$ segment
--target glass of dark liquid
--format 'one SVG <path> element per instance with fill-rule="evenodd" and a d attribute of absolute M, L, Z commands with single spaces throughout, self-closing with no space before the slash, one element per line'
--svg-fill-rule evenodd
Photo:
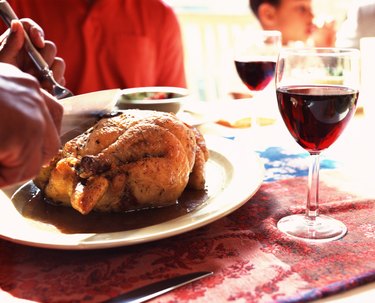
<path fill-rule="evenodd" d="M 258 93 L 264 89 L 274 78 L 276 62 L 278 54 L 281 48 L 281 33 L 278 31 L 256 30 L 246 30 L 237 37 L 234 50 L 234 59 L 236 70 L 240 78 L 253 95 L 252 100 L 253 103 L 260 99 Z M 253 104 L 252 117 L 252 125 L 256 125 L 256 104 Z"/>
<path fill-rule="evenodd" d="M 275 78 L 277 99 L 279 110 L 287 128 L 298 144 L 310 153 L 311 163 L 309 168 L 306 209 L 304 214 L 295 214 L 284 217 L 277 224 L 279 230 L 295 238 L 316 242 L 325 242 L 338 239 L 344 236 L 347 231 L 346 226 L 341 222 L 328 216 L 320 214 L 318 201 L 319 191 L 319 157 L 322 151 L 330 147 L 342 133 L 355 113 L 359 93 L 360 71 L 360 55 L 358 50 L 354 49 L 322 48 L 312 48 L 308 49 L 282 49 L 278 58 Z"/>

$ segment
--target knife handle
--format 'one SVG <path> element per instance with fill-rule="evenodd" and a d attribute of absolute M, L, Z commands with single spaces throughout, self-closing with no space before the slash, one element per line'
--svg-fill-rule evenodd
<path fill-rule="evenodd" d="M 25 48 L 28 54 L 38 69 L 44 77 L 48 77 L 51 72 L 48 65 L 44 59 L 32 43 L 30 37 L 24 29 L 25 43 Z M 0 0 L 0 16 L 3 20 L 6 25 L 10 28 L 12 20 L 19 20 L 19 19 L 12 8 L 6 0 Z"/>
<path fill-rule="evenodd" d="M 161 295 L 174 289 L 192 282 L 205 277 L 209 276 L 213 274 L 213 272 L 196 272 L 192 273 L 179 276 L 173 277 L 168 279 L 153 283 L 136 289 L 103 302 L 101 303 L 140 303 L 144 302 Z"/>

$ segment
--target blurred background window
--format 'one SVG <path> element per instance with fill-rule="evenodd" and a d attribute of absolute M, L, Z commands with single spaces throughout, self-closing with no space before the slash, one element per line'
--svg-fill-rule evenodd
<path fill-rule="evenodd" d="M 233 58 L 233 45 L 236 34 L 247 27 L 254 28 L 259 27 L 258 21 L 253 15 L 250 9 L 248 0 L 164 0 L 174 8 L 180 21 L 184 42 L 186 75 L 189 88 L 196 100 L 207 101 L 224 101 L 232 98 L 237 92 L 247 94 L 248 90 L 240 80 L 235 70 Z M 312 0 L 317 24 L 325 20 L 334 19 L 338 27 L 343 22 L 352 0 Z"/>

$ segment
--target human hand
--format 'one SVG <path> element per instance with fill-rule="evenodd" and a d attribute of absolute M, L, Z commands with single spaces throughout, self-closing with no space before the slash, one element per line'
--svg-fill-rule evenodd
<path fill-rule="evenodd" d="M 37 79 L 30 75 L 21 71 L 12 65 L 0 63 L 0 104 L 1 108 L 0 115 L 0 187 L 12 184 L 32 178 L 38 173 L 42 165 L 47 163 L 57 152 L 60 146 L 59 132 L 63 111 L 62 106 L 50 95 L 42 90 Z"/>
<path fill-rule="evenodd" d="M 54 43 L 44 39 L 44 32 L 35 22 L 30 19 L 25 18 L 20 21 L 13 20 L 11 24 L 11 28 L 6 31 L 0 38 L 0 62 L 12 64 L 16 66 L 25 72 L 32 74 L 40 80 L 42 87 L 51 92 L 52 90 L 52 86 L 50 82 L 45 79 L 42 79 L 40 74 L 32 62 L 30 58 L 24 49 L 25 36 L 24 29 L 28 34 L 32 43 L 38 50 L 51 69 L 57 82 L 65 86 L 65 80 L 64 76 L 65 70 L 65 63 L 63 59 L 56 57 L 57 49 Z"/>

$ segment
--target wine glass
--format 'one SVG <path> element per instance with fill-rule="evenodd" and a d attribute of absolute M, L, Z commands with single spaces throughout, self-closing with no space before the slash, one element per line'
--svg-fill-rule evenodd
<path fill-rule="evenodd" d="M 252 102 L 253 104 L 252 116 L 252 120 L 256 126 L 256 104 L 253 103 L 257 101 L 259 92 L 263 90 L 274 78 L 276 62 L 278 54 L 281 48 L 281 34 L 279 31 L 257 30 L 246 30 L 238 36 L 234 48 L 234 61 L 237 73 L 242 81 L 253 94 Z"/>
<path fill-rule="evenodd" d="M 277 224 L 279 230 L 293 237 L 314 242 L 325 242 L 341 238 L 346 234 L 347 228 L 342 222 L 319 213 L 318 203 L 319 185 L 319 157 L 322 151 L 328 148 L 341 134 L 355 113 L 357 100 L 359 92 L 360 72 L 359 51 L 355 49 L 321 48 L 311 48 L 309 49 L 287 49 L 281 50 L 276 67 L 276 91 L 279 110 L 287 128 L 298 144 L 310 153 L 311 163 L 309 168 L 308 181 L 307 202 L 305 214 L 295 214 L 284 217 Z"/>

